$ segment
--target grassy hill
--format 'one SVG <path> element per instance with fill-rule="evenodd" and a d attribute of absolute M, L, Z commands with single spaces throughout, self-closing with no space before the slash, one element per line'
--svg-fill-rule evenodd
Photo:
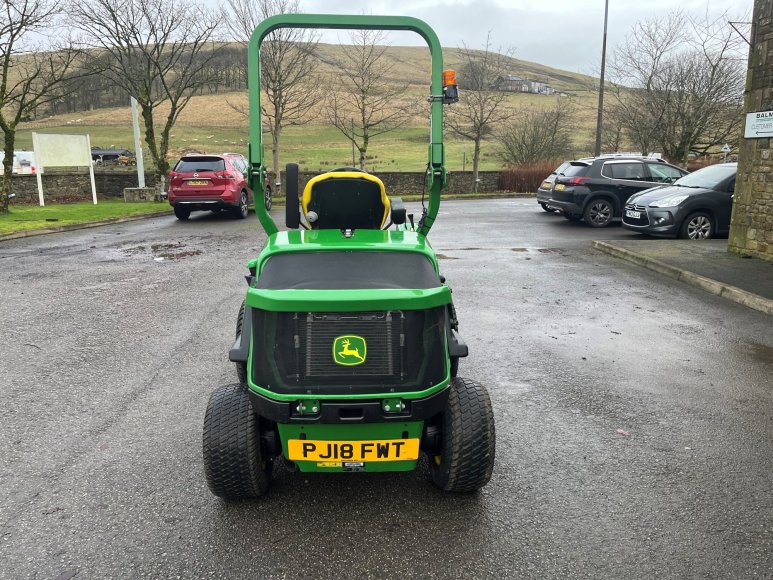
<path fill-rule="evenodd" d="M 232 151 L 246 153 L 248 140 L 248 120 L 233 107 L 246 109 L 247 99 L 246 91 L 195 96 L 183 112 L 172 133 L 171 144 L 173 157 L 188 151 L 211 152 Z M 94 146 L 134 149 L 129 106 L 123 108 L 94 110 L 42 119 L 19 126 L 16 149 L 31 149 L 31 131 L 66 133 L 88 133 Z M 309 110 L 310 124 L 303 126 L 286 128 L 283 140 L 282 162 L 297 161 L 305 169 L 316 171 L 352 162 L 351 144 L 327 122 L 322 105 Z M 508 73 L 550 83 L 553 87 L 570 95 L 578 106 L 572 129 L 572 145 L 578 155 L 588 152 L 592 145 L 595 116 L 595 96 L 587 88 L 597 81 L 590 77 L 511 58 Z M 412 125 L 374 139 L 369 150 L 369 169 L 376 171 L 413 171 L 422 169 L 426 161 L 428 126 L 423 117 L 417 117 Z M 389 81 L 410 83 L 406 97 L 425 97 L 429 84 L 430 56 L 427 47 L 397 47 L 388 48 L 386 55 L 394 64 Z M 472 144 L 446 133 L 447 165 L 450 170 L 462 170 L 466 151 L 466 169 L 471 167 Z M 320 79 L 333 79 L 337 73 L 342 50 L 346 46 L 322 44 L 318 53 Z M 565 97 L 519 94 L 510 94 L 506 106 L 514 110 L 553 106 L 556 99 Z M 492 140 L 483 145 L 482 169 L 498 169 L 502 165 L 497 156 L 497 144 Z M 459 49 L 443 48 L 446 68 L 458 68 L 461 58 Z M 161 106 L 157 119 L 160 123 L 165 111 Z M 270 159 L 269 143 L 265 155 Z"/>

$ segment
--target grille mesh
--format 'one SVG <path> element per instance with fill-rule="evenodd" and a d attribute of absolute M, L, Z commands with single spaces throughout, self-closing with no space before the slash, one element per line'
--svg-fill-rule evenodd
<path fill-rule="evenodd" d="M 303 363 L 302 377 L 384 376 L 400 379 L 403 356 L 401 344 L 405 342 L 404 331 L 404 315 L 399 312 L 392 312 L 341 314 L 343 313 L 330 314 L 308 313 L 300 323 L 298 335 L 301 349 L 300 358 Z M 367 346 L 365 363 L 350 367 L 335 364 L 332 353 L 332 346 L 336 338 L 345 335 L 356 335 L 365 339 Z"/>
<path fill-rule="evenodd" d="M 441 382 L 445 376 L 445 307 L 426 310 L 361 312 L 349 313 L 276 313 L 253 309 L 252 381 L 263 387 L 278 392 L 328 393 L 389 392 L 421 390 Z M 365 340 L 364 362 L 351 366 L 336 363 L 333 348 L 337 338 L 352 335 Z"/>

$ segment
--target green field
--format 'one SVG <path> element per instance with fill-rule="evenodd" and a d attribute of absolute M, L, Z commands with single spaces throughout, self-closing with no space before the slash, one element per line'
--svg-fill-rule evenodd
<path fill-rule="evenodd" d="M 236 111 L 248 109 L 246 90 L 194 96 L 182 113 L 171 133 L 169 158 L 173 162 L 186 152 L 219 153 L 228 151 L 246 154 L 249 137 L 247 117 Z M 285 127 L 281 145 L 281 163 L 298 162 L 303 170 L 322 171 L 338 166 L 352 164 L 352 147 L 342 134 L 327 123 L 327 115 L 324 103 L 310 104 L 307 125 Z M 134 149 L 130 108 L 98 109 L 58 115 L 20 125 L 14 146 L 18 150 L 31 150 L 31 132 L 88 133 L 93 147 Z M 596 96 L 587 88 L 596 82 L 586 75 L 553 69 L 517 59 L 509 59 L 509 73 L 547 82 L 570 96 L 577 110 L 570 121 L 572 156 L 581 156 L 592 151 L 595 122 Z M 426 164 L 429 133 L 428 113 L 416 117 L 410 126 L 375 137 L 368 149 L 368 169 L 372 171 L 421 171 Z M 430 57 L 426 47 L 396 47 L 388 48 L 386 55 L 394 66 L 387 81 L 409 82 L 404 98 L 424 101 L 427 92 Z M 446 167 L 453 172 L 471 168 L 472 142 L 461 140 L 446 130 Z M 343 47 L 339 45 L 320 45 L 317 83 L 332 83 L 333 90 Z M 564 97 L 509 93 L 503 106 L 516 116 L 523 110 L 553 107 L 557 99 Z M 495 139 L 491 138 L 483 143 L 480 169 L 497 170 L 502 168 Z M 443 48 L 447 67 L 458 67 L 460 59 L 459 49 Z M 264 131 L 266 163 L 272 164 L 269 132 Z M 156 111 L 156 122 L 160 127 L 167 111 L 163 103 Z M 145 160 L 149 165 L 150 157 L 145 146 Z M 501 127 L 493 126 L 491 132 L 496 133 Z M 355 152 L 355 165 L 359 158 Z"/>
<path fill-rule="evenodd" d="M 9 214 L 5 215 L 0 214 L 0 236 L 23 231 L 30 231 L 120 218 L 130 216 L 163 213 L 167 213 L 171 211 L 168 203 L 145 202 L 128 203 L 118 200 L 101 201 L 96 205 L 89 203 L 73 203 L 43 206 L 11 206 Z"/>

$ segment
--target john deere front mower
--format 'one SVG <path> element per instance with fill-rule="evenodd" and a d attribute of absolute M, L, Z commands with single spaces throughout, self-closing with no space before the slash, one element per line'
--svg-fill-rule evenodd
<path fill-rule="evenodd" d="M 257 497 L 268 491 L 273 463 L 281 457 L 302 472 L 381 472 L 414 470 L 423 453 L 427 458 L 433 482 L 444 491 L 473 492 L 488 483 L 494 463 L 495 435 L 491 402 L 483 385 L 457 376 L 458 363 L 469 351 L 460 337 L 451 295 L 427 236 L 437 215 L 446 177 L 442 139 L 443 105 L 457 100 L 454 74 L 443 74 L 441 47 L 432 29 L 420 20 L 404 17 L 293 15 L 274 16 L 261 23 L 250 38 L 249 57 L 251 188 L 260 199 L 266 170 L 261 137 L 259 70 L 261 41 L 276 28 L 317 28 L 406 30 L 417 32 L 428 42 L 432 57 L 431 90 L 431 130 L 426 180 L 429 203 L 416 224 L 399 199 L 389 197 L 379 177 L 349 167 L 314 176 L 300 191 L 297 164 L 286 166 L 286 230 L 280 232 L 263 205 L 256 204 L 257 215 L 269 238 L 259 256 L 248 263 L 248 290 L 236 322 L 236 340 L 229 356 L 236 366 L 238 382 L 217 389 L 210 398 L 204 424 L 203 449 L 206 480 L 213 494 L 229 500 Z"/>

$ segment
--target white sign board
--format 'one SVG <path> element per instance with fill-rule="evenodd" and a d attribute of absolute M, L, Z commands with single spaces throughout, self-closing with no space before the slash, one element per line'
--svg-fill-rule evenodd
<path fill-rule="evenodd" d="M 88 167 L 90 175 L 93 203 L 97 205 L 96 189 L 92 163 L 90 137 L 86 134 L 64 134 L 40 133 L 32 132 L 33 149 L 37 165 L 37 178 L 40 206 L 44 205 L 43 189 L 41 176 L 46 167 Z"/>
<path fill-rule="evenodd" d="M 773 111 L 761 111 L 757 112 L 747 113 L 746 118 L 744 137 L 748 139 L 759 138 L 768 138 L 773 137 Z"/>

